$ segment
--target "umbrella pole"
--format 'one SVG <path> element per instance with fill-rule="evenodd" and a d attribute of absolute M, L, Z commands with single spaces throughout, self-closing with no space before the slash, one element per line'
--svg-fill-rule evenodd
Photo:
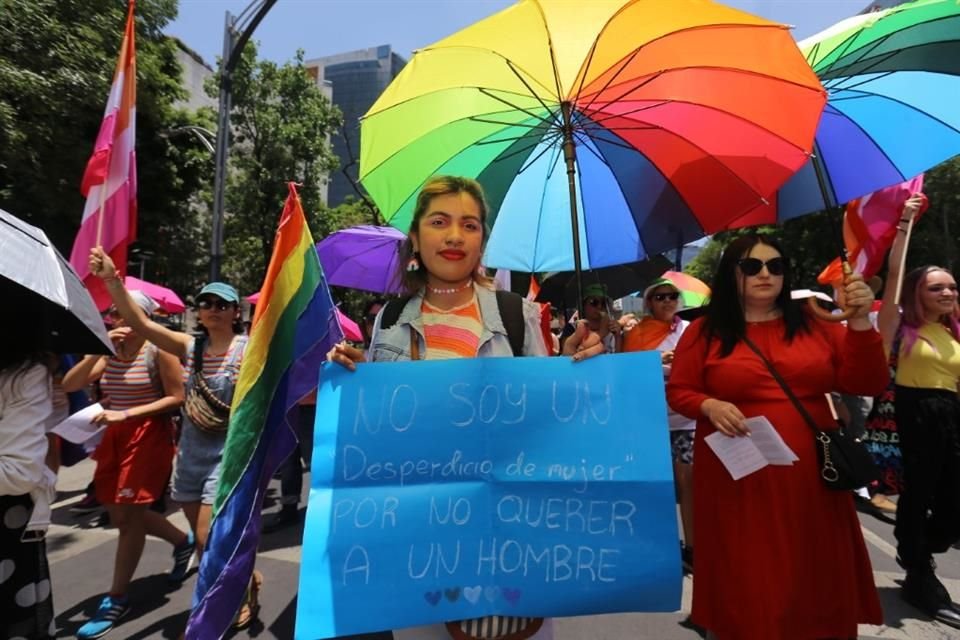
<path fill-rule="evenodd" d="M 839 210 L 840 219 L 839 232 L 834 234 L 838 242 L 838 251 L 845 283 L 853 273 L 852 269 L 849 263 L 843 233 L 842 208 L 836 204 L 828 188 L 825 173 L 821 161 L 821 155 L 819 146 L 815 141 L 814 146 L 814 155 L 811 159 L 826 211 Z M 821 319 L 836 322 L 840 322 L 849 318 L 857 311 L 857 307 L 848 307 L 838 314 L 829 313 L 818 305 L 815 298 L 811 297 L 807 299 L 811 310 Z"/>
<path fill-rule="evenodd" d="M 568 100 L 561 103 L 563 143 L 564 156 L 568 181 L 573 247 L 574 266 L 577 289 L 577 306 L 579 317 L 583 317 L 582 303 L 583 299 L 582 270 L 579 240 L 579 228 L 576 193 L 575 143 L 573 138 L 572 105 Z"/>

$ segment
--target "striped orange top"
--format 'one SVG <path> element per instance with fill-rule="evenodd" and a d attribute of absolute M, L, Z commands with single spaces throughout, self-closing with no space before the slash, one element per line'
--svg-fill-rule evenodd
<path fill-rule="evenodd" d="M 421 307 L 426 347 L 425 359 L 434 360 L 476 357 L 483 327 L 478 303 L 475 295 L 472 300 L 463 305 L 447 310 L 438 309 L 424 300 Z"/>
<path fill-rule="evenodd" d="M 151 356 L 152 366 L 158 367 L 156 349 L 151 343 L 145 343 L 133 360 L 124 360 L 114 356 L 108 358 L 106 367 L 100 381 L 101 390 L 106 399 L 105 403 L 111 410 L 120 411 L 127 410 L 153 402 L 164 397 L 164 392 L 159 382 L 159 372 L 155 372 L 152 378 L 148 369 L 147 354 L 148 349 L 154 350 Z"/>

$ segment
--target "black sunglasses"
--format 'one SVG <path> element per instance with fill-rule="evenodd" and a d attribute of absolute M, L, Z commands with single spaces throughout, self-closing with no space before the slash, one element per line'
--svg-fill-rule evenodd
<path fill-rule="evenodd" d="M 765 265 L 769 274 L 775 276 L 780 276 L 784 274 L 786 264 L 782 257 L 778 257 L 765 261 L 755 258 L 749 257 L 738 260 L 737 264 L 744 275 L 749 276 L 757 276 Z"/>
<path fill-rule="evenodd" d="M 233 303 L 220 299 L 216 300 L 206 299 L 197 300 L 197 308 L 203 310 L 209 310 L 215 308 L 220 311 L 224 311 L 233 307 Z"/>
<path fill-rule="evenodd" d="M 675 292 L 669 293 L 660 293 L 651 295 L 651 297 L 654 301 L 661 302 L 666 300 L 675 301 L 679 299 L 681 293 Z"/>
<path fill-rule="evenodd" d="M 587 306 L 602 306 L 604 303 L 604 298 L 593 297 L 589 297 L 584 299 L 584 304 Z"/>

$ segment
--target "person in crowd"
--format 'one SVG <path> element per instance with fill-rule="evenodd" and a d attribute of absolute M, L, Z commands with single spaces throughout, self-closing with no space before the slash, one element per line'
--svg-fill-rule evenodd
<path fill-rule="evenodd" d="M 386 300 L 382 298 L 373 298 L 364 306 L 362 318 L 360 325 L 364 343 L 364 349 L 368 349 L 371 343 L 373 330 L 378 315 L 380 311 L 386 303 Z"/>
<path fill-rule="evenodd" d="M 491 280 L 483 272 L 480 262 L 488 232 L 488 210 L 481 186 L 470 178 L 439 176 L 428 181 L 418 195 L 408 237 L 401 250 L 402 280 L 408 296 L 389 304 L 403 304 L 388 327 L 383 322 L 391 306 L 382 310 L 373 329 L 371 344 L 367 353 L 343 343 L 334 347 L 327 357 L 352 371 L 359 363 L 460 358 L 514 356 L 512 342 L 521 343 L 518 336 L 510 336 L 510 326 L 522 326 L 522 356 L 543 356 L 548 353 L 540 331 L 540 309 L 535 303 L 518 299 L 520 318 L 512 318 L 501 308 Z M 578 361 L 605 351 L 601 338 L 582 321 L 565 344 L 564 353 Z M 517 640 L 529 637 L 539 629 L 540 620 L 509 618 L 503 626 Z M 472 638 L 484 624 L 474 620 L 448 623 L 447 627 L 453 638 Z"/>
<path fill-rule="evenodd" d="M 248 338 L 240 321 L 239 296 L 235 288 L 223 282 L 214 282 L 202 287 L 195 299 L 202 336 L 197 338 L 165 327 L 151 320 L 136 304 L 118 276 L 111 258 L 99 246 L 90 252 L 90 271 L 102 278 L 118 312 L 130 327 L 159 348 L 184 362 L 185 399 L 181 413 L 181 433 L 173 473 L 171 497 L 182 506 L 195 539 L 197 558 L 201 557 L 207 540 L 229 420 L 230 407 Z M 246 600 L 238 613 L 235 628 L 246 628 L 255 619 L 259 609 L 259 593 L 263 577 L 255 571 Z"/>
<path fill-rule="evenodd" d="M 86 356 L 63 377 L 63 389 L 69 392 L 80 390 L 99 380 L 104 410 L 93 418 L 93 422 L 107 426 L 93 456 L 97 463 L 93 481 L 98 502 L 106 506 L 111 522 L 119 531 L 111 587 L 93 617 L 78 629 L 77 637 L 83 640 L 105 636 L 130 610 L 128 588 L 142 555 L 148 533 L 173 545 L 174 565 L 169 575 L 170 583 L 180 584 L 186 576 L 194 545 L 193 535 L 181 531 L 162 515 L 148 508 L 165 493 L 175 451 L 172 413 L 178 411 L 184 399 L 182 366 L 176 356 L 160 351 L 143 336 L 126 325 L 114 307 L 109 311 L 115 323 L 110 335 L 116 352 L 114 356 Z M 136 306 L 148 317 L 156 308 L 156 303 L 142 292 L 134 291 L 129 295 Z"/>
<path fill-rule="evenodd" d="M 625 322 L 632 328 L 624 333 L 622 352 L 656 350 L 660 352 L 665 383 L 669 377 L 676 346 L 689 323 L 676 315 L 680 307 L 681 292 L 671 280 L 659 277 L 643 291 L 644 308 L 647 313 L 638 323 Z M 682 559 L 685 570 L 693 571 L 693 453 L 696 422 L 668 408 L 668 417 L 675 484 L 680 511 L 683 534 Z"/>
<path fill-rule="evenodd" d="M 907 228 L 921 207 L 922 197 L 918 193 L 906 202 L 891 251 L 888 279 L 878 319 L 879 329 L 888 351 L 898 344 L 895 396 L 895 413 L 903 459 L 903 485 L 898 505 L 895 532 L 898 544 L 898 560 L 907 573 L 900 594 L 905 601 L 945 624 L 960 629 L 960 606 L 953 602 L 946 588 L 936 577 L 933 554 L 945 552 L 960 539 L 960 339 L 960 316 L 956 280 L 950 272 L 940 267 L 926 266 L 912 270 L 904 276 L 898 308 L 896 297 L 896 284 L 903 272 Z"/>
<path fill-rule="evenodd" d="M 821 478 L 814 433 L 751 344 L 772 364 L 819 427 L 834 425 L 825 394 L 834 390 L 861 395 L 875 395 L 886 385 L 886 369 L 881 339 L 866 317 L 874 296 L 858 274 L 843 287 L 847 303 L 857 309 L 847 326 L 821 321 L 791 299 L 790 265 L 778 242 L 761 235 L 748 235 L 731 242 L 723 253 L 712 286 L 712 298 L 704 317 L 691 324 L 678 343 L 666 392 L 669 406 L 696 421 L 694 494 L 695 576 L 691 620 L 720 639 L 775 638 L 779 640 L 857 637 L 857 623 L 881 624 L 883 617 L 851 492 L 829 490 Z M 766 416 L 798 459 L 791 465 L 770 465 L 735 481 L 705 440 L 715 432 L 729 438 L 750 436 L 747 417 Z"/>
<path fill-rule="evenodd" d="M 46 464 L 48 442 L 45 427 L 53 410 L 51 355 L 43 350 L 42 323 L 13 325 L 14 313 L 0 314 L 0 332 L 5 338 L 0 354 L 0 612 L 0 638 L 53 639 L 56 634 L 50 575 L 47 562 L 44 527 L 31 527 L 30 522 L 40 512 L 47 511 L 55 495 L 56 476 Z M 13 308 L 26 308 L 8 299 Z"/>
<path fill-rule="evenodd" d="M 583 288 L 583 297 L 582 301 L 583 321 L 590 332 L 598 335 L 601 339 L 605 353 L 617 353 L 621 351 L 622 345 L 622 329 L 619 322 L 611 315 L 611 302 L 607 294 L 607 288 L 601 283 L 592 283 Z M 566 339 L 575 332 L 582 322 L 578 319 L 577 321 L 568 323 L 560 337 L 561 352 L 565 352 L 563 346 Z"/>

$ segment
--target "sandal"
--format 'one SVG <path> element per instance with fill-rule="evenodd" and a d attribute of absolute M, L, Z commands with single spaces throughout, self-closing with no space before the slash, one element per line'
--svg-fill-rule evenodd
<path fill-rule="evenodd" d="M 247 629 L 258 616 L 260 608 L 259 597 L 263 582 L 263 575 L 258 571 L 254 571 L 243 602 L 232 625 L 232 629 L 237 630 Z"/>

